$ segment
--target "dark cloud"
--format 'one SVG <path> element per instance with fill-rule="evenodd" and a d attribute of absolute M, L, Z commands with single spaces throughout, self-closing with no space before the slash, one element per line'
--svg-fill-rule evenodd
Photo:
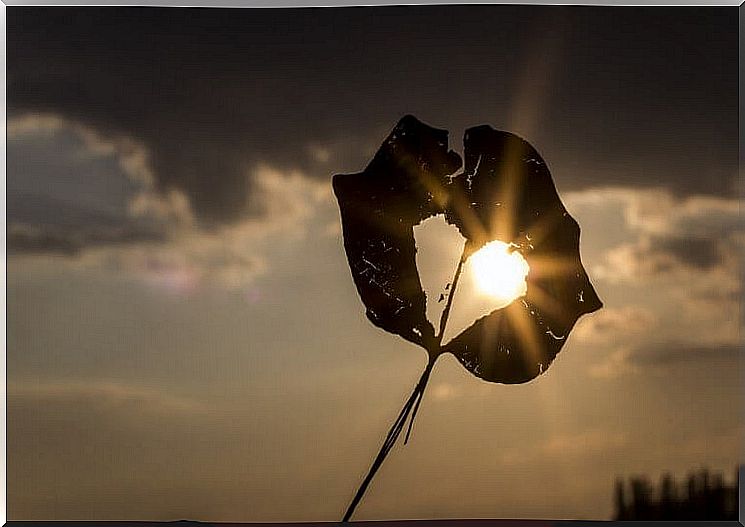
<path fill-rule="evenodd" d="M 7 218 L 8 222 L 7 237 L 7 247 L 10 254 L 29 253 L 56 253 L 68 255 L 77 255 L 83 248 L 141 242 L 163 242 L 167 237 L 166 229 L 154 223 L 110 214 L 95 210 L 81 208 L 63 201 L 36 195 L 19 196 L 8 202 Z"/>
<path fill-rule="evenodd" d="M 574 194 L 571 201 L 583 211 L 578 216 L 585 219 L 585 226 L 595 221 L 596 238 L 590 240 L 587 246 L 610 245 L 601 256 L 603 262 L 594 269 L 606 280 L 637 282 L 642 279 L 671 278 L 684 279 L 689 290 L 693 281 L 723 290 L 740 282 L 739 264 L 745 227 L 736 197 L 724 197 L 699 195 L 682 198 L 665 189 L 650 190 L 634 189 L 604 189 L 598 188 Z M 607 211 L 607 217 L 587 215 L 588 210 Z M 610 244 L 605 240 L 615 237 Z"/>
<path fill-rule="evenodd" d="M 97 228 L 82 230 L 72 230 L 31 226 L 20 224 L 12 224 L 8 227 L 7 236 L 7 248 L 9 254 L 37 253 L 66 255 L 70 256 L 79 254 L 84 248 L 141 242 L 163 242 L 166 238 L 165 233 L 150 229 L 127 225 L 117 226 L 110 229 Z"/>
<path fill-rule="evenodd" d="M 141 242 L 161 242 L 167 238 L 166 224 L 153 217 L 135 216 L 129 212 L 131 200 L 145 189 L 124 169 L 121 156 L 106 144 L 89 139 L 88 145 L 70 126 L 41 126 L 32 133 L 12 133 L 8 143 L 8 172 L 16 176 L 9 179 L 6 218 L 8 223 L 7 246 L 10 254 L 29 253 L 52 253 L 76 256 L 83 248 Z"/>
<path fill-rule="evenodd" d="M 648 366 L 668 366 L 676 364 L 691 363 L 709 364 L 713 361 L 736 361 L 743 350 L 742 346 L 735 344 L 695 345 L 684 343 L 664 343 L 666 344 L 651 345 L 640 349 L 630 355 L 629 359 L 633 364 L 641 367 Z"/>
<path fill-rule="evenodd" d="M 723 364 L 735 366 L 735 371 L 743 350 L 742 346 L 731 341 L 720 341 L 720 343 L 702 344 L 689 343 L 675 338 L 664 340 L 658 339 L 654 336 L 650 336 L 649 340 L 630 349 L 620 347 L 606 356 L 604 362 L 590 367 L 590 374 L 599 377 L 614 377 L 622 374 L 648 372 L 669 374 L 677 368 L 683 367 L 687 368 L 694 367 L 698 372 L 698 376 L 704 375 L 712 367 Z"/>
<path fill-rule="evenodd" d="M 635 243 L 625 244 L 609 251 L 606 255 L 610 273 L 627 279 L 652 278 L 679 272 L 695 273 L 704 271 L 731 270 L 733 252 L 738 250 L 736 245 L 728 238 L 717 238 L 705 239 L 675 235 L 673 236 L 644 236 Z"/>
<path fill-rule="evenodd" d="M 644 276 L 656 276 L 681 270 L 696 271 L 712 270 L 725 264 L 726 260 L 724 259 L 725 249 L 731 251 L 733 248 L 727 239 L 689 237 L 680 235 L 672 236 L 657 236 L 645 237 L 635 245 L 627 246 L 624 252 L 627 264 L 632 265 Z"/>
<path fill-rule="evenodd" d="M 663 253 L 668 255 L 681 264 L 691 267 L 701 269 L 709 269 L 722 263 L 721 240 L 714 238 L 701 238 L 672 237 L 668 238 L 658 238 L 652 241 L 653 252 Z"/>
<path fill-rule="evenodd" d="M 61 254 L 70 256 L 78 254 L 81 245 L 76 241 L 71 239 L 67 236 L 52 232 L 46 232 L 26 226 L 13 225 L 8 229 L 7 236 L 7 247 L 9 255 L 25 253 Z"/>
<path fill-rule="evenodd" d="M 731 193 L 737 164 L 738 21 L 736 8 L 613 8 L 509 6 L 424 6 L 414 7 L 294 9 L 10 8 L 7 20 L 8 102 L 10 116 L 47 110 L 84 123 L 106 134 L 130 136 L 148 147 L 159 188 L 184 190 L 203 223 L 228 221 L 245 214 L 252 181 L 245 170 L 257 162 L 302 169 L 307 174 L 320 177 L 363 169 L 369 154 L 401 115 L 409 113 L 452 131 L 451 140 L 457 149 L 464 128 L 485 122 L 525 135 L 548 158 L 561 190 L 601 184 L 666 185 L 678 192 Z M 328 149 L 327 155 L 314 155 L 312 144 Z M 9 170 L 9 180 L 22 176 Z"/>

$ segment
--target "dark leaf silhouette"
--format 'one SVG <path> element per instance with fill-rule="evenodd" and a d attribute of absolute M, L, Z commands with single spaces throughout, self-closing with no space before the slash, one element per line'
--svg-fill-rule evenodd
<path fill-rule="evenodd" d="M 434 342 L 434 329 L 426 316 L 426 298 L 421 286 L 415 258 L 416 251 L 413 227 L 425 219 L 442 211 L 446 200 L 443 192 L 449 176 L 461 166 L 460 155 L 447 150 L 448 132 L 430 127 L 407 115 L 395 127 L 364 171 L 359 174 L 334 176 L 333 185 L 340 207 L 345 248 L 353 278 L 370 320 L 376 325 L 430 350 Z"/>
<path fill-rule="evenodd" d="M 505 383 L 521 383 L 534 378 L 545 370 L 560 350 L 578 318 L 603 306 L 589 281 L 580 259 L 579 244 L 580 227 L 562 205 L 545 162 L 533 147 L 515 135 L 485 126 L 468 129 L 465 135 L 465 165 L 463 174 L 455 178 L 449 189 L 450 203 L 447 212 L 447 220 L 456 225 L 469 242 L 469 251 L 473 252 L 489 241 L 498 240 L 513 244 L 530 264 L 526 297 L 479 320 L 445 346 L 443 351 L 453 353 L 468 370 L 484 380 Z"/>
<path fill-rule="evenodd" d="M 461 156 L 448 149 L 448 132 L 425 125 L 412 116 L 402 117 L 362 174 L 336 175 L 332 183 L 340 208 L 345 249 L 353 278 L 369 319 L 377 326 L 424 348 L 429 354 L 429 363 L 390 430 L 379 453 L 346 512 L 344 522 L 351 517 L 364 492 L 409 420 L 408 438 L 435 361 L 444 352 L 452 353 L 468 371 L 489 382 L 523 383 L 543 373 L 561 349 L 578 318 L 602 307 L 580 261 L 578 224 L 564 209 L 545 162 L 531 145 L 513 134 L 482 126 L 467 129 L 464 140 L 464 171 L 453 175 L 461 166 Z M 443 346 L 442 340 L 464 262 L 485 244 L 495 240 L 507 243 L 527 260 L 530 269 L 526 295 L 481 318 Z M 466 240 L 460 261 L 439 302 L 446 300 L 437 331 L 426 316 L 426 299 L 417 268 L 413 227 L 435 214 L 444 214 L 447 221 L 456 226 Z"/>
<path fill-rule="evenodd" d="M 345 247 L 351 271 L 369 319 L 376 325 L 421 346 L 433 353 L 452 352 L 467 369 L 484 380 L 507 383 L 525 382 L 544 372 L 561 348 L 578 318 L 602 307 L 581 263 L 579 251 L 579 226 L 563 207 L 546 164 L 532 145 L 512 134 L 481 125 L 467 130 L 464 142 L 465 171 L 456 177 L 450 176 L 462 165 L 459 155 L 448 149 L 448 132 L 427 126 L 409 115 L 398 123 L 366 169 L 360 174 L 334 176 L 334 189 L 340 206 Z M 523 254 L 530 266 L 527 296 L 479 320 L 440 349 L 432 324 L 426 319 L 426 300 L 416 266 L 413 227 L 430 216 L 445 213 L 447 221 L 457 226 L 467 241 L 466 258 L 492 239 L 510 243 Z"/>

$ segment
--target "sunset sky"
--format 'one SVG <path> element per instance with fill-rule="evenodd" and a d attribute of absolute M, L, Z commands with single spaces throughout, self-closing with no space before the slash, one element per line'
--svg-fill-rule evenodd
<path fill-rule="evenodd" d="M 484 123 L 523 136 L 545 157 L 566 208 L 581 226 L 582 261 L 605 307 L 581 319 L 547 373 L 523 385 L 488 384 L 472 376 L 450 356 L 437 362 L 409 444 L 394 449 L 358 509 L 354 519 L 461 518 L 540 518 L 609 519 L 616 476 L 677 474 L 702 467 L 723 471 L 729 481 L 743 456 L 741 257 L 745 242 L 738 178 L 738 8 L 624 8 L 483 6 L 290 9 L 7 8 L 8 151 L 7 175 L 7 464 L 8 520 L 79 519 L 257 521 L 339 520 L 387 431 L 426 363 L 425 352 L 368 322 L 347 266 L 330 176 L 361 171 L 399 118 L 407 113 L 450 133 L 450 147 L 461 152 L 464 129 Z M 417 241 L 434 263 L 461 245 L 431 232 Z M 432 272 L 452 273 L 451 261 Z"/>

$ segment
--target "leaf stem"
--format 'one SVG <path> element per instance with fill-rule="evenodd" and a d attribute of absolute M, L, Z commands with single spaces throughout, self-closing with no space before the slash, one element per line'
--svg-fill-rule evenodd
<path fill-rule="evenodd" d="M 451 309 L 453 300 L 459 279 L 460 278 L 463 266 L 467 257 L 466 254 L 468 241 L 464 245 L 463 249 L 449 292 L 447 302 L 440 319 L 439 332 L 436 338 L 438 356 L 441 352 L 441 345 Z"/>
<path fill-rule="evenodd" d="M 435 345 L 434 350 L 430 350 L 430 361 L 433 363 L 442 352 L 441 345 L 444 335 L 445 330 L 449 317 L 454 296 L 466 257 L 467 245 L 466 241 L 448 293 L 448 298 L 444 309 L 441 315 L 438 333 L 435 339 Z M 410 418 L 407 433 L 404 440 L 404 444 L 407 444 L 412 430 L 414 421 L 418 412 L 427 385 L 425 381 Z"/>
<path fill-rule="evenodd" d="M 440 319 L 439 330 L 432 348 L 428 349 L 429 357 L 428 363 L 420 378 L 389 431 L 378 454 L 372 464 L 367 474 L 346 511 L 342 521 L 348 522 L 365 493 L 372 480 L 390 451 L 394 446 L 406 423 L 407 419 L 411 416 L 404 442 L 406 444 L 410 436 L 415 418 L 419 408 L 434 365 L 441 352 L 441 345 L 451 308 L 453 299 L 466 257 L 467 242 L 466 242 L 451 285 L 447 302 Z"/>
<path fill-rule="evenodd" d="M 430 360 L 415 387 L 388 433 L 384 442 L 378 454 L 372 464 L 366 476 L 349 506 L 343 518 L 342 522 L 348 522 L 370 483 L 382 464 L 388 454 L 393 447 L 405 424 L 407 418 L 412 409 L 413 405 L 423 392 L 430 374 L 434 365 L 434 360 Z"/>

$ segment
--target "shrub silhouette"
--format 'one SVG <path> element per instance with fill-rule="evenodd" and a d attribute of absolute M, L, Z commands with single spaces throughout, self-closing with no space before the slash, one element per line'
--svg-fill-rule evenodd
<path fill-rule="evenodd" d="M 663 474 L 658 487 L 653 486 L 646 476 L 631 476 L 627 482 L 618 477 L 615 484 L 615 520 L 657 520 L 661 521 L 680 520 L 734 521 L 738 519 L 738 499 L 739 479 L 737 470 L 732 484 L 726 484 L 722 473 L 712 473 L 707 469 L 702 469 L 697 472 L 690 472 L 685 480 L 678 483 L 670 473 Z"/>

